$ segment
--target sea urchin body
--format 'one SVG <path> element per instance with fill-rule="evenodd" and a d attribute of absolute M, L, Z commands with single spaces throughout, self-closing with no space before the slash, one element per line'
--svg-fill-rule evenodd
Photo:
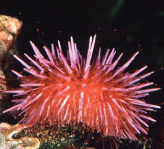
<path fill-rule="evenodd" d="M 48 57 L 47 59 L 43 56 L 36 46 L 31 42 L 35 54 L 33 59 L 25 53 L 25 56 L 30 60 L 31 64 L 28 64 L 15 55 L 14 57 L 26 67 L 23 70 L 31 74 L 29 76 L 25 76 L 13 70 L 16 75 L 22 79 L 22 82 L 19 89 L 6 91 L 6 93 L 15 93 L 13 101 L 17 104 L 4 112 L 21 110 L 22 111 L 19 115 L 25 114 L 24 115 L 23 119 L 19 122 L 27 124 L 44 123 L 48 122 L 52 125 L 56 122 L 61 123 L 65 122 L 69 123 L 73 120 L 84 123 L 93 129 L 102 130 L 106 136 L 113 136 L 123 138 L 127 138 L 133 140 L 137 139 L 136 134 L 144 133 L 147 134 L 147 129 L 148 125 L 144 120 L 149 120 L 154 122 L 155 120 L 147 115 L 147 111 L 152 111 L 156 108 L 160 108 L 159 106 L 146 103 L 143 98 L 153 91 L 159 90 L 159 88 L 144 88 L 154 84 L 151 82 L 145 82 L 142 80 L 154 72 L 150 72 L 145 74 L 139 74 L 147 68 L 147 66 L 145 66 L 133 72 L 134 73 L 125 72 L 125 70 L 133 60 L 139 52 L 137 52 L 123 65 L 116 68 L 116 66 L 123 54 L 121 54 L 113 61 L 116 53 L 115 49 L 111 50 L 107 50 L 103 58 L 101 58 L 101 48 L 95 61 L 91 61 L 95 43 L 96 35 L 94 38 L 90 37 L 88 52 L 86 59 L 82 57 L 77 48 L 77 46 L 72 37 L 70 42 L 68 42 L 68 54 L 67 59 L 63 54 L 60 43 L 58 41 L 58 47 L 54 48 L 52 44 L 51 52 L 47 47 L 44 47 L 46 53 Z"/>

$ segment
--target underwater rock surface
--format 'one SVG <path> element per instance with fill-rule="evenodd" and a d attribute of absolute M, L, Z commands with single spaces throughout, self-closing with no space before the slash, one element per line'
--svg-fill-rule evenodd
<path fill-rule="evenodd" d="M 39 148 L 40 142 L 37 138 L 27 137 L 22 137 L 18 139 L 13 139 L 13 134 L 14 136 L 17 132 L 18 133 L 26 127 L 20 124 L 12 125 L 7 124 L 9 123 L 0 123 L 0 148 L 5 149 L 9 149 L 14 148 L 19 149 L 17 148 L 21 149 L 19 148 L 28 149 L 32 149 Z"/>

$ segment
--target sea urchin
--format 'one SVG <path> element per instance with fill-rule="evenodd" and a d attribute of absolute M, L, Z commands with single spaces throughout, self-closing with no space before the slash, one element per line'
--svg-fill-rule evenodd
<path fill-rule="evenodd" d="M 123 138 L 127 138 L 133 140 L 137 140 L 136 134 L 142 133 L 147 134 L 147 129 L 148 125 L 144 120 L 149 120 L 155 122 L 155 120 L 149 116 L 147 116 L 147 111 L 152 111 L 156 108 L 160 108 L 159 106 L 146 103 L 143 98 L 153 91 L 159 90 L 159 88 L 154 88 L 144 89 L 144 88 L 153 84 L 152 82 L 145 82 L 142 80 L 154 72 L 139 75 L 148 67 L 145 66 L 133 72 L 134 73 L 125 72 L 125 70 L 134 59 L 139 52 L 137 52 L 123 65 L 116 68 L 116 66 L 123 54 L 121 54 L 114 60 L 113 60 L 116 53 L 115 49 L 111 50 L 107 50 L 103 58 L 101 58 L 101 49 L 99 49 L 98 55 L 95 61 L 91 60 L 94 48 L 96 35 L 94 38 L 90 37 L 88 52 L 86 59 L 82 57 L 77 48 L 77 46 L 72 37 L 70 42 L 68 42 L 68 54 L 67 59 L 63 54 L 60 43 L 59 41 L 55 51 L 53 44 L 51 50 L 51 51 L 46 47 L 44 47 L 46 53 L 48 57 L 48 60 L 43 56 L 35 45 L 31 42 L 35 55 L 33 60 L 29 55 L 25 54 L 30 63 L 28 64 L 14 54 L 14 57 L 26 67 L 23 70 L 31 74 L 28 76 L 24 76 L 20 73 L 13 71 L 18 77 L 22 79 L 22 82 L 19 89 L 4 91 L 7 93 L 15 93 L 13 101 L 17 104 L 4 112 L 21 110 L 20 115 L 24 114 L 24 116 L 20 122 L 26 124 L 44 123 L 49 122 L 51 125 L 57 122 L 62 125 L 65 122 L 69 123 L 74 120 L 87 125 L 91 128 L 100 131 L 102 130 L 106 136 L 113 136 Z"/>

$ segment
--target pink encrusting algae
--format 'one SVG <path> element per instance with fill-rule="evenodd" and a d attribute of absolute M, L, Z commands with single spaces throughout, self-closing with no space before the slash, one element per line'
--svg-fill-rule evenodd
<path fill-rule="evenodd" d="M 29 55 L 24 54 L 30 62 L 30 64 L 28 64 L 16 55 L 13 56 L 25 66 L 24 70 L 30 74 L 29 76 L 24 76 L 20 73 L 13 70 L 13 71 L 18 77 L 22 79 L 22 82 L 19 89 L 5 91 L 5 93 L 13 93 L 15 99 L 12 101 L 17 104 L 3 112 L 21 111 L 19 115 L 24 115 L 20 123 L 28 124 L 32 125 L 36 123 L 44 124 L 48 122 L 52 125 L 57 122 L 60 124 L 67 123 L 71 123 L 73 121 L 81 122 L 89 127 L 98 131 L 103 131 L 104 135 L 122 138 L 127 138 L 131 140 L 137 140 L 136 134 L 140 134 L 142 133 L 147 134 L 148 120 L 153 122 L 157 121 L 147 115 L 148 112 L 160 107 L 156 105 L 146 103 L 143 98 L 149 95 L 149 92 L 160 90 L 160 88 L 144 88 L 154 84 L 151 82 L 145 82 L 144 79 L 152 74 L 153 71 L 145 74 L 141 74 L 147 67 L 147 65 L 131 73 L 125 71 L 126 69 L 138 54 L 140 52 L 136 52 L 124 65 L 117 67 L 116 66 L 123 54 L 121 54 L 114 60 L 116 53 L 115 49 L 107 50 L 105 55 L 101 59 L 101 50 L 100 48 L 96 59 L 92 61 L 92 56 L 95 44 L 96 36 L 94 38 L 90 37 L 87 58 L 83 58 L 79 51 L 78 51 L 76 43 L 74 43 L 73 38 L 68 43 L 68 57 L 64 57 L 59 40 L 56 50 L 52 44 L 51 51 L 46 47 L 44 48 L 48 58 L 44 57 L 36 46 L 31 41 L 31 45 L 35 53 L 33 60 Z"/>

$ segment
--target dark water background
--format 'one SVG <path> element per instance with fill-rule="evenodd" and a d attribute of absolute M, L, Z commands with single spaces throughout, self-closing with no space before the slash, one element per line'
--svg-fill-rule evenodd
<path fill-rule="evenodd" d="M 156 0 L 152 1 L 148 0 L 78 0 L 74 1 L 70 0 L 56 0 L 52 1 L 48 0 L 24 0 L 20 1 L 14 0 L 0 0 L 0 14 L 9 15 L 17 18 L 23 22 L 22 32 L 18 37 L 17 45 L 21 56 L 26 52 L 30 55 L 33 55 L 29 42 L 31 40 L 41 48 L 44 44 L 48 46 L 52 43 L 56 44 L 58 39 L 61 41 L 63 50 L 67 51 L 67 42 L 72 35 L 75 41 L 78 45 L 80 52 L 84 55 L 86 55 L 88 46 L 89 36 L 92 35 L 97 34 L 97 42 L 95 50 L 96 52 L 100 45 L 105 53 L 107 48 L 111 48 L 115 47 L 118 53 L 123 52 L 124 56 L 121 61 L 120 64 L 126 61 L 132 54 L 138 50 L 143 49 L 127 70 L 134 70 L 145 65 L 149 66 L 147 71 L 156 70 L 156 73 L 146 79 L 155 82 L 159 87 L 164 88 L 164 70 L 158 70 L 164 66 L 164 0 Z M 158 120 L 154 125 L 150 124 L 149 136 L 153 138 L 154 142 L 157 144 L 161 143 L 164 138 L 164 105 L 161 104 L 164 100 L 164 89 L 163 90 L 153 93 L 146 99 L 148 102 L 162 105 L 162 109 L 155 113 L 151 113 L 151 116 Z M 15 69 L 19 71 L 23 68 L 18 64 Z"/>

